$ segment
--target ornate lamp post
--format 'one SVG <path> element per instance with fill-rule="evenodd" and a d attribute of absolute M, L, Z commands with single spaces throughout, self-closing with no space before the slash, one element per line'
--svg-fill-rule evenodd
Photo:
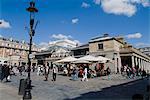
<path fill-rule="evenodd" d="M 31 65 L 31 61 L 30 57 L 32 52 L 32 36 L 34 36 L 35 32 L 35 30 L 37 23 L 36 24 L 34 29 L 33 30 L 34 22 L 34 14 L 39 11 L 37 10 L 39 9 L 35 8 L 35 2 L 33 0 L 31 1 L 30 2 L 30 6 L 26 9 L 29 13 L 30 11 L 30 29 L 29 33 L 30 37 L 29 49 L 28 62 L 28 75 L 26 81 L 26 85 L 25 92 L 23 96 L 23 100 L 31 100 L 32 99 L 31 90 L 31 81 L 30 77 Z"/>

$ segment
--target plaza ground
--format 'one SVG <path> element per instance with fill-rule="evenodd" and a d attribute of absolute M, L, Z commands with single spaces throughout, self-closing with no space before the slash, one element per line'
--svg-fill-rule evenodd
<path fill-rule="evenodd" d="M 132 100 L 132 96 L 137 93 L 146 96 L 147 93 L 146 88 L 149 82 L 149 79 L 147 78 L 143 79 L 137 78 L 139 79 L 127 79 L 119 74 L 113 74 L 109 77 L 111 78 L 109 81 L 107 76 L 100 77 L 91 79 L 88 80 L 90 81 L 84 82 L 80 81 L 80 79 L 77 81 L 72 81 L 70 77 L 59 75 L 57 75 L 57 81 L 55 82 L 51 81 L 52 77 L 53 76 L 49 75 L 49 80 L 47 81 L 42 81 L 44 80 L 44 76 L 37 76 L 36 73 L 32 73 L 31 76 L 33 88 L 31 92 L 32 92 L 32 100 L 79 100 L 113 100 L 111 99 L 118 100 Z M 19 82 L 21 78 L 26 78 L 26 76 L 22 76 L 16 75 L 18 76 L 12 76 L 11 80 L 12 81 L 7 83 L 3 82 L 0 83 L 0 100 L 22 100 L 22 95 L 18 95 Z"/>

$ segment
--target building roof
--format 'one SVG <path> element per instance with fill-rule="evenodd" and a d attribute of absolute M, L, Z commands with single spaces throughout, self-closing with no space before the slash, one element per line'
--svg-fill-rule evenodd
<path fill-rule="evenodd" d="M 115 40 L 123 44 L 126 42 L 124 41 L 120 41 L 120 39 L 119 41 L 120 37 L 96 37 L 98 38 L 94 38 L 89 41 L 89 43 L 100 42 L 104 41 Z"/>
<path fill-rule="evenodd" d="M 71 44 L 75 46 L 76 46 L 77 43 L 71 40 L 67 39 L 61 39 L 63 40 L 58 40 L 49 42 L 50 45 L 53 44 L 51 45 L 64 42 L 67 43 Z"/>
<path fill-rule="evenodd" d="M 72 50 L 83 49 L 89 49 L 89 44 L 85 44 L 83 45 L 82 45 L 72 49 Z"/>
<path fill-rule="evenodd" d="M 63 49 L 67 51 L 69 51 L 71 50 L 65 47 L 55 45 L 53 46 L 48 47 L 48 49 L 36 54 L 37 55 L 52 54 L 54 52 L 58 51 L 59 49 Z"/>
<path fill-rule="evenodd" d="M 130 47 L 123 48 L 120 50 L 120 54 L 132 53 L 136 53 L 136 54 L 141 56 L 145 58 L 150 60 L 150 57 L 140 51 L 135 48 L 134 49 L 131 45 Z"/>
<path fill-rule="evenodd" d="M 111 37 L 97 37 L 92 39 L 88 42 L 94 42 L 106 40 L 110 39 L 114 39 Z"/>

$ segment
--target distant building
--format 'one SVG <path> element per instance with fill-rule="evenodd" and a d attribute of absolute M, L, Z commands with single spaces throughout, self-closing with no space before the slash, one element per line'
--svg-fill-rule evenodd
<path fill-rule="evenodd" d="M 143 48 L 139 48 L 140 51 L 145 54 L 149 56 L 150 58 L 150 47 L 145 47 Z"/>
<path fill-rule="evenodd" d="M 101 37 L 97 37 L 90 40 L 88 44 L 77 47 L 72 49 L 72 54 L 76 57 L 81 57 L 88 54 L 96 56 L 103 56 L 109 58 L 113 60 L 113 64 L 111 63 L 108 65 L 106 66 L 109 66 L 113 72 L 117 72 L 118 69 L 120 72 L 121 67 L 127 65 L 130 67 L 133 67 L 138 66 L 143 69 L 148 70 L 150 71 L 150 57 L 149 57 L 132 46 L 126 43 L 122 37 L 111 37 L 106 34 L 105 35 Z"/>
<path fill-rule="evenodd" d="M 50 42 L 49 43 L 49 47 L 54 46 L 55 45 L 64 47 L 69 48 L 73 48 L 77 46 L 77 43 L 71 40 L 67 39 L 61 39 L 63 40 L 58 40 Z"/>
<path fill-rule="evenodd" d="M 76 47 L 77 45 L 77 43 L 71 40 L 67 39 L 60 39 L 62 40 L 58 40 L 49 42 L 49 44 L 43 47 L 42 46 L 42 51 L 38 53 L 36 53 L 36 56 L 35 54 L 37 61 L 38 59 L 38 64 L 46 64 L 48 62 L 53 62 L 57 60 L 59 60 L 65 57 L 72 55 L 71 50 L 71 49 Z"/>
<path fill-rule="evenodd" d="M 8 64 L 12 65 L 17 64 L 15 65 L 20 65 L 24 64 L 23 65 L 27 64 L 28 60 L 29 44 L 24 42 L 25 41 L 21 41 L 13 40 L 11 37 L 10 39 L 2 38 L 1 36 L 0 41 L 0 60 L 4 60 L 8 62 Z M 39 51 L 39 47 L 38 49 L 36 45 L 32 45 L 32 52 L 33 54 Z"/>
<path fill-rule="evenodd" d="M 69 48 L 64 47 L 55 45 L 48 47 L 47 50 L 43 51 L 40 52 L 35 54 L 35 58 L 38 60 L 38 64 L 43 65 L 41 64 L 46 64 L 48 61 L 50 63 L 55 61 L 58 60 L 62 59 L 63 58 L 71 55 L 71 49 Z"/>

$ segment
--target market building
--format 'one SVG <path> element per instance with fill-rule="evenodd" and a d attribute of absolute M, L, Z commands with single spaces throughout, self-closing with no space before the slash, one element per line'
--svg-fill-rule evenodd
<path fill-rule="evenodd" d="M 105 35 L 101 37 L 97 37 L 92 39 L 88 42 L 89 43 L 72 49 L 72 52 L 75 57 L 80 57 L 90 54 L 88 55 L 101 56 L 106 57 L 113 60 L 113 64 L 111 63 L 106 66 L 109 66 L 113 72 L 117 73 L 118 71 L 120 72 L 121 67 L 126 65 L 130 67 L 138 67 L 142 69 L 144 69 L 148 72 L 149 71 L 150 73 L 150 57 L 141 52 L 137 49 L 130 45 L 125 42 L 124 38 L 120 37 L 111 37 L 107 34 L 103 34 Z"/>
<path fill-rule="evenodd" d="M 11 65 L 26 65 L 28 61 L 28 60 L 29 44 L 23 41 L 13 40 L 12 38 L 8 39 L 1 37 L 0 40 L 0 57 L 1 63 L 4 61 Z M 37 52 L 39 52 L 39 48 L 35 45 L 32 45 L 32 53 L 35 54 Z M 36 65 L 37 63 L 38 62 L 34 59 L 32 59 L 32 64 Z"/>
<path fill-rule="evenodd" d="M 58 40 L 49 42 L 48 46 L 39 53 L 36 53 L 35 57 L 38 61 L 38 64 L 46 64 L 48 62 L 50 63 L 55 61 L 58 60 L 59 60 L 65 57 L 72 55 L 71 50 L 73 48 L 77 46 L 77 43 L 71 40 L 67 39 L 61 39 L 63 40 Z"/>
<path fill-rule="evenodd" d="M 150 58 L 150 47 L 142 47 L 144 48 L 139 48 L 140 51 L 145 54 L 149 56 Z"/>

